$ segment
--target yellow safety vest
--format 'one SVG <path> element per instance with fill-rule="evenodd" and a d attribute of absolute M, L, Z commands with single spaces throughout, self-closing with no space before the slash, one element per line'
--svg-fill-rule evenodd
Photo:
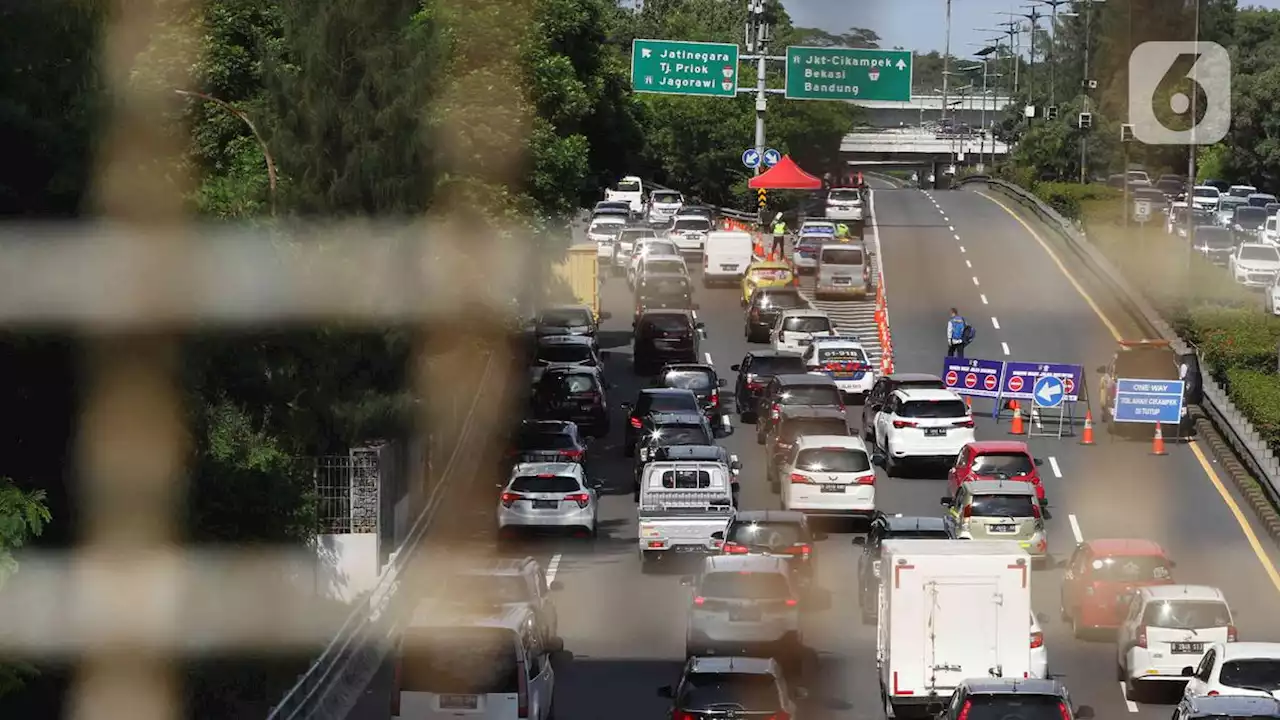
<path fill-rule="evenodd" d="M 849 230 L 848 226 L 842 223 L 842 224 L 837 225 L 836 232 L 837 230 L 837 235 L 843 237 L 849 235 Z"/>
<path fill-rule="evenodd" d="M 780 222 L 773 225 L 773 234 L 778 235 L 786 233 L 786 227 L 785 223 Z"/>

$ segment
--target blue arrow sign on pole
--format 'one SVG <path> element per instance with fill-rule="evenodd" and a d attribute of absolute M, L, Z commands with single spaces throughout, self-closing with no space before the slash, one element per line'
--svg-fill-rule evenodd
<path fill-rule="evenodd" d="M 779 151 L 772 148 L 767 148 L 764 153 L 762 159 L 763 164 L 768 167 L 772 167 L 780 161 L 781 155 Z"/>
<path fill-rule="evenodd" d="M 742 156 L 742 163 L 748 168 L 754 169 L 761 164 L 761 155 L 755 148 L 745 150 Z"/>
<path fill-rule="evenodd" d="M 1065 396 L 1064 384 L 1060 378 L 1049 375 L 1043 375 L 1036 380 L 1033 391 L 1034 402 L 1036 406 L 1047 408 L 1055 408 L 1061 405 Z"/>

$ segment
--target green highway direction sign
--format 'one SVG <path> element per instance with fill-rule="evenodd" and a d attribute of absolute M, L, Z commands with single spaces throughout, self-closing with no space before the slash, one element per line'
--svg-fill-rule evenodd
<path fill-rule="evenodd" d="M 910 101 L 912 84 L 912 52 L 903 50 L 828 48 L 791 46 L 786 48 L 786 65 L 785 98 L 798 100 L 891 101 Z"/>
<path fill-rule="evenodd" d="M 634 39 L 631 63 L 631 79 L 634 92 L 705 96 L 712 97 L 733 97 L 737 93 L 739 47 L 735 44 L 639 39 Z"/>

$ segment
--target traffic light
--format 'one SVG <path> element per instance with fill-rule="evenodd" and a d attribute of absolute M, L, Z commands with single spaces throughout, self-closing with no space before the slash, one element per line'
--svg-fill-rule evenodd
<path fill-rule="evenodd" d="M 758 188 L 758 205 L 759 209 L 765 209 L 767 205 L 767 190 L 764 188 Z"/>

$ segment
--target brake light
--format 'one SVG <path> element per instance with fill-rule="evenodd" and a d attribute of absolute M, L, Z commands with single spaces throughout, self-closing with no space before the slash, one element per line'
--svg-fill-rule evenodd
<path fill-rule="evenodd" d="M 1043 632 L 1032 632 L 1030 636 L 1030 648 L 1035 649 L 1043 646 Z"/>
<path fill-rule="evenodd" d="M 1148 648 L 1147 627 L 1144 625 L 1139 627 L 1136 642 L 1137 646 L 1143 648 Z"/>
<path fill-rule="evenodd" d="M 785 605 L 788 607 L 796 607 L 798 604 L 798 600 L 793 598 L 787 598 L 785 601 Z"/>
<path fill-rule="evenodd" d="M 559 454 L 564 457 L 576 460 L 581 459 L 584 453 L 581 449 L 576 449 L 572 450 L 561 450 Z"/>
<path fill-rule="evenodd" d="M 501 496 L 501 501 L 504 507 L 510 508 L 515 501 L 523 498 L 520 494 L 509 492 L 504 492 Z"/>
<path fill-rule="evenodd" d="M 528 718 L 529 714 L 529 694 L 528 681 L 526 673 L 526 663 L 521 659 L 517 664 L 518 686 L 518 718 Z"/>
<path fill-rule="evenodd" d="M 1227 642 L 1236 642 L 1238 637 L 1236 629 L 1234 625 L 1229 625 L 1227 629 Z"/>
<path fill-rule="evenodd" d="M 972 428 L 976 426 L 972 418 L 967 420 L 954 423 L 956 427 Z"/>
<path fill-rule="evenodd" d="M 875 485 L 876 477 L 873 470 L 871 473 L 858 477 L 856 481 L 857 485 Z"/>
<path fill-rule="evenodd" d="M 590 495 L 587 493 L 577 493 L 573 494 L 567 494 L 563 500 L 576 502 L 580 508 L 586 508 L 590 501 Z"/>
<path fill-rule="evenodd" d="M 971 710 L 972 704 L 972 700 L 966 700 L 958 716 L 957 720 L 967 720 Z"/>
<path fill-rule="evenodd" d="M 894 420 L 892 424 L 895 429 L 912 428 L 916 427 L 919 425 L 915 422 L 898 420 Z"/>
<path fill-rule="evenodd" d="M 764 384 L 759 382 L 753 381 L 748 381 L 745 386 L 751 391 L 758 391 L 763 390 Z"/>
<path fill-rule="evenodd" d="M 791 720 L 790 715 L 785 712 L 780 712 L 770 716 L 766 720 Z"/>
<path fill-rule="evenodd" d="M 1072 720 L 1071 714 L 1066 704 L 1061 702 L 1059 704 L 1060 720 Z"/>
<path fill-rule="evenodd" d="M 750 317 L 752 321 L 758 321 L 760 317 L 760 311 L 758 307 L 753 307 L 750 313 Z"/>
<path fill-rule="evenodd" d="M 772 419 L 777 420 L 780 416 L 780 404 L 775 402 L 772 406 L 771 411 L 771 415 Z"/>
<path fill-rule="evenodd" d="M 972 517 L 972 506 L 965 506 L 962 511 L 962 516 L 966 518 Z"/>
<path fill-rule="evenodd" d="M 809 481 L 807 476 L 797 473 L 790 473 L 790 482 L 794 484 L 807 484 Z"/>
<path fill-rule="evenodd" d="M 719 403 L 719 397 L 718 390 L 712 390 L 710 395 L 709 402 L 712 407 L 718 407 Z"/>
<path fill-rule="evenodd" d="M 695 716 L 689 713 L 684 712 L 680 711 L 673 711 L 672 716 L 672 720 L 696 720 Z"/>
<path fill-rule="evenodd" d="M 748 554 L 749 550 L 746 546 L 741 545 L 732 542 L 724 543 L 723 550 L 726 554 Z"/>
<path fill-rule="evenodd" d="M 706 598 L 701 596 L 697 596 L 692 600 L 696 606 L 702 606 L 706 603 Z"/>
<path fill-rule="evenodd" d="M 1217 696 L 1221 693 L 1215 690 L 1211 690 L 1206 693 L 1207 696 Z"/>
<path fill-rule="evenodd" d="M 1033 517 L 1037 519 L 1042 519 L 1042 511 L 1038 502 L 1032 502 L 1032 509 Z"/>
<path fill-rule="evenodd" d="M 806 559 L 811 555 L 812 550 L 809 544 L 805 543 L 794 546 L 791 550 L 791 554 L 797 554 Z"/>
<path fill-rule="evenodd" d="M 631 426 L 632 427 L 638 429 L 642 428 L 642 422 L 639 418 L 635 417 L 631 417 L 629 421 Z"/>

